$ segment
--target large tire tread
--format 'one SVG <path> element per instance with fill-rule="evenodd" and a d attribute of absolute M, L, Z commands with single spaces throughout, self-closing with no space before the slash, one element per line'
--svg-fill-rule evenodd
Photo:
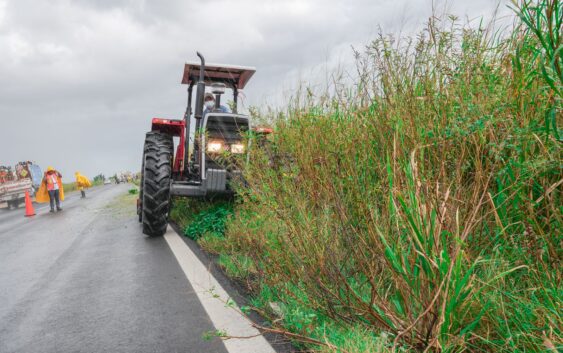
<path fill-rule="evenodd" d="M 143 226 L 143 233 L 150 236 L 162 236 L 166 231 L 168 224 L 168 215 L 170 207 L 170 186 L 172 170 L 173 144 L 172 136 L 157 132 L 149 132 L 146 136 L 144 149 L 143 164 L 142 186 L 140 195 L 142 204 L 142 214 L 139 216 Z"/>

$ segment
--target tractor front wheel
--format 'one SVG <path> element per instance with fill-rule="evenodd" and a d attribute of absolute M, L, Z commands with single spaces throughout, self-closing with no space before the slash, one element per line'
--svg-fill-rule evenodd
<path fill-rule="evenodd" d="M 141 190 L 142 224 L 144 234 L 151 236 L 162 236 L 166 231 L 168 223 L 168 215 L 170 207 L 170 187 L 172 167 L 173 149 L 173 141 L 171 136 L 158 132 L 149 132 L 146 135 L 143 159 L 143 164 Z"/>

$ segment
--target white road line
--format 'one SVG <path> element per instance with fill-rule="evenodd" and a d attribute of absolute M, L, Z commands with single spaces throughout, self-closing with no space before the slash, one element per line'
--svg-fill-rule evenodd
<path fill-rule="evenodd" d="M 187 278 L 192 285 L 200 301 L 217 330 L 223 330 L 230 336 L 246 337 L 258 335 L 259 331 L 255 328 L 251 326 L 250 321 L 236 310 L 230 307 L 225 304 L 230 298 L 227 293 L 204 265 L 173 229 L 169 226 L 164 237 L 180 265 Z M 262 336 L 245 339 L 230 339 L 223 341 L 226 348 L 230 353 L 274 353 L 276 352 L 266 339 Z"/>

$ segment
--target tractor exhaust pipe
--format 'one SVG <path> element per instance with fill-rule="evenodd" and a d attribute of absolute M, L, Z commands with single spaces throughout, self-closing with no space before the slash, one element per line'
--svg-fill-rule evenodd
<path fill-rule="evenodd" d="M 205 88 L 204 75 L 205 77 L 205 60 L 203 56 L 200 52 L 197 52 L 197 56 L 200 58 L 201 62 L 199 75 L 199 79 L 197 84 L 195 112 L 194 116 L 196 120 L 196 128 L 195 133 L 196 139 L 194 149 L 194 153 L 196 153 L 196 158 L 199 170 L 198 173 L 198 181 L 201 182 L 203 173 L 202 166 L 202 148 L 205 149 L 205 146 L 200 146 L 201 138 L 197 136 L 200 132 L 202 123 L 203 111 Z"/>
<path fill-rule="evenodd" d="M 204 74 L 205 72 L 205 59 L 201 53 L 197 52 L 197 56 L 200 58 L 201 62 L 199 75 L 199 79 L 197 85 L 196 98 L 195 117 L 199 122 L 202 117 L 203 113 L 204 98 L 205 90 Z"/>

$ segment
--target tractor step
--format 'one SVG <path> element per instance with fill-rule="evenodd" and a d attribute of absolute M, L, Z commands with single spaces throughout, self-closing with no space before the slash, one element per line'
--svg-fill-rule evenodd
<path fill-rule="evenodd" d="M 200 183 L 176 181 L 171 184 L 171 195 L 180 196 L 205 196 L 208 194 L 218 194 L 230 193 L 233 191 L 227 190 L 227 174 L 226 170 L 218 169 L 209 169 L 206 174 L 206 179 Z"/>
<path fill-rule="evenodd" d="M 176 182 L 171 184 L 171 195 L 178 196 L 190 196 L 201 197 L 206 195 L 206 190 L 203 186 L 185 183 L 178 183 Z"/>

